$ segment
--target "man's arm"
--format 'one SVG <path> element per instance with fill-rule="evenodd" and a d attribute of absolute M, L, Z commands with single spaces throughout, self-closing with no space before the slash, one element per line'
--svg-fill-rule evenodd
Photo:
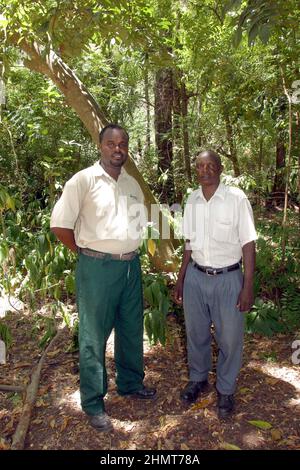
<path fill-rule="evenodd" d="M 65 228 L 57 227 L 51 227 L 51 231 L 55 234 L 58 239 L 73 252 L 77 252 L 77 246 L 75 242 L 74 234 L 74 230 Z"/>
<path fill-rule="evenodd" d="M 253 283 L 254 278 L 255 262 L 255 242 L 251 241 L 242 247 L 243 256 L 244 276 L 244 280 L 243 287 L 239 295 L 238 299 L 237 306 L 241 312 L 245 312 L 251 309 L 254 302 Z"/>
<path fill-rule="evenodd" d="M 189 249 L 189 240 L 186 240 L 185 247 L 183 255 L 183 259 L 181 267 L 179 271 L 178 278 L 178 279 L 175 286 L 174 293 L 174 299 L 176 303 L 180 305 L 182 304 L 183 292 L 183 284 L 186 272 L 187 267 L 191 257 L 192 250 Z"/>

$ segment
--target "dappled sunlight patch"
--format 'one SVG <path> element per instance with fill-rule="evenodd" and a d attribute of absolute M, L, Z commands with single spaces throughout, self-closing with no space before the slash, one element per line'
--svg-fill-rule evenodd
<path fill-rule="evenodd" d="M 300 369 L 292 366 L 292 367 L 283 366 L 279 364 L 270 364 L 268 363 L 261 366 L 261 370 L 268 375 L 280 380 L 288 383 L 293 386 L 300 392 Z"/>
<path fill-rule="evenodd" d="M 81 411 L 81 407 L 80 392 L 81 391 L 77 390 L 75 392 L 67 394 L 62 398 L 60 399 L 58 404 L 59 406 L 60 407 L 66 404 L 72 409 Z"/>
<path fill-rule="evenodd" d="M 260 448 L 265 444 L 266 440 L 265 438 L 260 431 L 251 430 L 243 435 L 242 437 L 242 441 L 246 448 L 252 448 L 250 449 Z"/>

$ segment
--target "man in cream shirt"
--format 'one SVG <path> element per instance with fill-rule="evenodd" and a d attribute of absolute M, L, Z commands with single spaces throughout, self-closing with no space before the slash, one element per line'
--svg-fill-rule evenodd
<path fill-rule="evenodd" d="M 140 262 L 137 250 L 141 241 L 141 233 L 146 221 L 146 217 L 142 191 L 137 183 L 123 168 L 128 156 L 128 133 L 118 125 L 110 124 L 100 132 L 100 146 L 101 160 L 92 166 L 77 173 L 66 183 L 62 196 L 55 205 L 51 218 L 51 230 L 56 234 L 57 238 L 71 250 L 78 253 L 76 277 L 77 302 L 79 313 L 80 385 L 82 410 L 88 415 L 91 425 L 100 431 L 109 431 L 113 428 L 111 422 L 105 411 L 104 400 L 107 390 L 107 375 L 105 365 L 105 347 L 113 327 L 115 331 L 115 359 L 117 375 L 116 381 L 119 394 L 144 399 L 155 398 L 156 390 L 143 386 L 144 371 L 143 362 L 143 305 Z"/>
<path fill-rule="evenodd" d="M 240 189 L 227 186 L 219 182 L 222 169 L 220 157 L 214 152 L 206 151 L 199 154 L 196 159 L 196 167 L 200 188 L 192 193 L 187 200 L 184 214 L 183 231 L 186 243 L 182 264 L 175 289 L 175 301 L 180 304 L 183 300 L 186 327 L 189 370 L 189 382 L 180 395 L 185 402 L 191 403 L 195 401 L 200 393 L 205 390 L 208 384 L 208 374 L 211 368 L 211 324 L 214 323 L 215 335 L 219 349 L 217 368 L 218 413 L 220 418 L 227 418 L 233 412 L 236 383 L 242 360 L 244 321 L 244 312 L 250 309 L 253 303 L 253 281 L 255 262 L 255 243 L 256 235 L 251 206 L 245 194 Z M 243 274 L 241 268 L 241 258 L 243 262 Z"/>

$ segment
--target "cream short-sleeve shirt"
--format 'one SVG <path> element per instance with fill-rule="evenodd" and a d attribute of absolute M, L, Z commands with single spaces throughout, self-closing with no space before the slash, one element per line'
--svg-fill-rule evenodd
<path fill-rule="evenodd" d="M 242 256 L 242 247 L 247 243 L 257 239 L 254 223 L 252 208 L 244 192 L 238 188 L 227 186 L 220 183 L 215 193 L 209 201 L 205 199 L 201 187 L 193 192 L 189 197 L 185 206 L 183 222 L 183 236 L 190 241 L 189 247 L 192 251 L 192 257 L 194 261 L 203 266 L 207 266 L 218 268 L 229 266 L 238 262 Z"/>
<path fill-rule="evenodd" d="M 127 253 L 136 249 L 140 246 L 143 228 L 147 224 L 146 212 L 142 190 L 136 181 L 122 168 L 117 181 L 108 175 L 98 161 L 94 165 L 75 174 L 65 185 L 62 195 L 55 205 L 51 217 L 50 226 L 64 228 L 73 229 L 77 246 L 107 253 L 118 254 Z"/>

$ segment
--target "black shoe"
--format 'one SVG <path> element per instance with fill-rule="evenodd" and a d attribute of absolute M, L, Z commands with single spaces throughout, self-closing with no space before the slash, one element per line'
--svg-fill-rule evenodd
<path fill-rule="evenodd" d="M 187 385 L 182 391 L 180 394 L 180 398 L 185 401 L 191 403 L 197 400 L 199 394 L 207 389 L 208 385 L 208 380 L 203 380 L 205 381 L 200 381 L 196 382 L 194 381 L 189 381 Z"/>
<path fill-rule="evenodd" d="M 157 391 L 153 388 L 148 388 L 144 386 L 142 389 L 137 391 L 133 393 L 128 394 L 130 397 L 138 399 L 154 399 L 156 396 Z"/>
<path fill-rule="evenodd" d="M 89 421 L 90 425 L 99 431 L 103 432 L 107 432 L 112 430 L 113 428 L 112 424 L 109 418 L 106 413 L 103 413 L 99 415 L 90 415 L 89 417 Z"/>
<path fill-rule="evenodd" d="M 234 396 L 232 395 L 226 395 L 220 394 L 218 391 L 218 404 L 217 402 L 218 410 L 218 415 L 220 419 L 225 419 L 227 418 L 233 413 L 234 409 Z"/>

